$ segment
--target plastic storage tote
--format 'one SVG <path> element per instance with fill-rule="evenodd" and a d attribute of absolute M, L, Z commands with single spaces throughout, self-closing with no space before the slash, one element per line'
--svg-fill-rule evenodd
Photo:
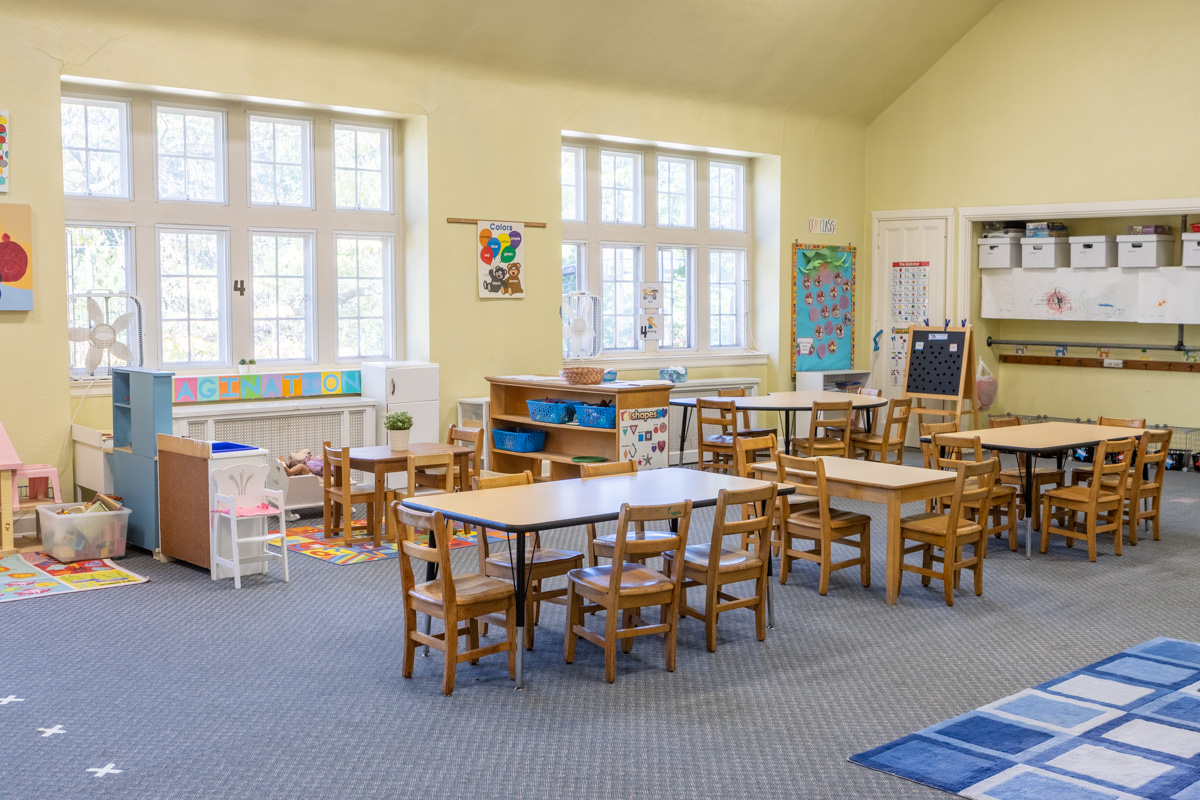
<path fill-rule="evenodd" d="M 65 508 L 78 507 L 79 503 L 42 505 L 38 507 L 38 521 L 43 543 L 42 551 L 60 562 L 69 562 L 107 558 L 118 558 L 125 555 L 128 523 L 131 510 L 125 507 L 112 511 L 62 515 L 54 513 Z"/>
<path fill-rule="evenodd" d="M 543 449 L 545 441 L 546 432 L 516 429 L 511 430 L 493 429 L 493 442 L 496 449 L 514 452 L 535 452 Z"/>
<path fill-rule="evenodd" d="M 612 429 L 616 427 L 615 421 L 616 415 L 615 406 L 595 406 L 584 404 L 576 404 L 575 409 L 578 422 L 583 427 Z"/>

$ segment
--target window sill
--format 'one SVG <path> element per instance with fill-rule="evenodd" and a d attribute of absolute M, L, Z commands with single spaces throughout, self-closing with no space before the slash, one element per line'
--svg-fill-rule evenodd
<path fill-rule="evenodd" d="M 677 366 L 690 368 L 732 366 L 748 366 L 767 365 L 769 357 L 766 353 L 751 351 L 729 353 L 712 352 L 706 353 L 690 353 L 645 355 L 603 356 L 582 361 L 582 365 L 614 369 L 656 369 Z M 580 365 L 577 361 L 572 360 L 567 366 Z"/>

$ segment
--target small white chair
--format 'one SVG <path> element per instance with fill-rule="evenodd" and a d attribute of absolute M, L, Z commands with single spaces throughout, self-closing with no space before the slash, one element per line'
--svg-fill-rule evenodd
<path fill-rule="evenodd" d="M 241 563 L 257 563 L 277 559 L 282 559 L 284 582 L 289 580 L 287 559 L 286 526 L 283 493 L 266 487 L 269 465 L 257 465 L 239 465 L 212 471 L 211 476 L 215 486 L 214 507 L 210 516 L 210 573 L 213 580 L 217 580 L 216 571 L 218 565 L 232 569 L 235 588 L 241 588 Z M 219 556 L 218 539 L 219 521 L 223 517 L 229 520 L 231 559 Z M 261 520 L 265 533 L 258 535 L 238 536 L 238 523 L 249 519 Z M 240 545 L 263 542 L 263 553 L 254 555 L 242 555 Z M 271 533 L 268 521 L 272 516 L 279 519 L 279 530 Z M 281 548 L 279 553 L 272 552 L 265 545 L 275 543 Z"/>

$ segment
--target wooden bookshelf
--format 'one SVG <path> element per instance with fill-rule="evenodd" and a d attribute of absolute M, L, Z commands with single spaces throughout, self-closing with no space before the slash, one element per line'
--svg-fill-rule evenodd
<path fill-rule="evenodd" d="M 491 428 L 537 430 L 546 431 L 545 447 L 537 452 L 521 453 L 495 448 L 493 441 L 488 442 L 491 469 L 503 472 L 518 472 L 528 469 L 540 477 L 542 462 L 549 463 L 551 480 L 580 477 L 580 465 L 571 460 L 579 456 L 599 456 L 611 461 L 620 459 L 619 419 L 621 410 L 668 407 L 671 385 L 663 384 L 646 386 L 624 382 L 615 382 L 582 386 L 569 384 L 558 378 L 543 381 L 517 378 L 488 377 L 491 387 L 490 418 Z M 527 401 L 548 398 L 597 404 L 606 400 L 616 406 L 617 422 L 615 428 L 588 428 L 574 423 L 566 424 L 534 422 L 529 417 Z"/>

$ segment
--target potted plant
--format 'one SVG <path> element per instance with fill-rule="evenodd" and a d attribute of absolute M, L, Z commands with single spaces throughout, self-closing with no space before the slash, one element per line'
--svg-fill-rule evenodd
<path fill-rule="evenodd" d="M 251 369 L 247 360 L 243 358 L 239 360 L 238 366 L 240 374 L 245 375 L 250 373 Z"/>
<path fill-rule="evenodd" d="M 394 412 L 386 415 L 384 422 L 384 426 L 387 431 L 389 447 L 393 450 L 408 450 L 409 441 L 413 420 L 410 414 L 406 412 Z"/>
<path fill-rule="evenodd" d="M 253 374 L 256 372 L 256 361 L 254 358 L 250 358 L 247 363 L 249 367 L 248 373 Z"/>

